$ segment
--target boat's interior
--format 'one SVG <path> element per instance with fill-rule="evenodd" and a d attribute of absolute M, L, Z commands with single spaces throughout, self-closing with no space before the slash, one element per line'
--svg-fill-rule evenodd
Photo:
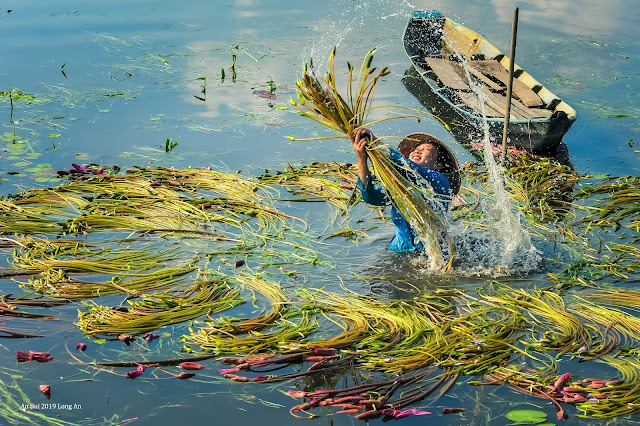
<path fill-rule="evenodd" d="M 507 109 L 507 88 L 509 77 L 508 67 L 509 59 L 480 35 L 446 18 L 424 20 L 413 31 L 415 46 L 429 46 L 428 50 L 416 49 L 412 61 L 423 68 L 428 77 L 437 83 L 441 92 L 456 106 L 475 114 L 481 112 L 484 104 L 484 112 L 487 117 L 504 117 Z M 519 120 L 527 120 L 550 117 L 561 100 L 554 97 L 540 96 L 546 89 L 521 68 L 515 66 L 510 109 L 510 119 Z M 479 95 L 485 99 L 483 103 L 479 99 Z"/>

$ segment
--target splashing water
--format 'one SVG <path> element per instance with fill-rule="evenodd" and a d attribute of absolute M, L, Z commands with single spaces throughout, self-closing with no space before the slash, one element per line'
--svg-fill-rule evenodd
<path fill-rule="evenodd" d="M 482 230 L 471 229 L 458 221 L 454 221 L 450 212 L 443 217 L 448 230 L 455 242 L 457 247 L 455 270 L 458 274 L 496 277 L 527 273 L 538 268 L 542 260 L 541 251 L 534 246 L 528 233 L 522 225 L 523 216 L 512 204 L 509 192 L 506 190 L 504 178 L 500 165 L 496 163 L 490 142 L 490 130 L 485 109 L 486 95 L 470 76 L 465 59 L 462 63 L 470 87 L 478 97 L 482 115 L 481 123 L 483 134 L 484 161 L 488 176 L 488 184 L 495 203 L 488 202 L 487 198 L 483 199 L 480 205 L 484 214 L 486 229 Z M 436 271 L 429 263 L 419 259 L 412 259 L 413 264 L 424 272 L 430 274 Z"/>
<path fill-rule="evenodd" d="M 469 85 L 477 95 L 481 104 L 484 156 L 489 185 L 495 204 L 485 201 L 481 205 L 488 230 L 471 229 L 458 221 L 454 221 L 453 215 L 448 213 L 441 216 L 456 246 L 454 265 L 455 272 L 462 275 L 503 276 L 526 273 L 539 267 L 542 258 L 541 253 L 532 243 L 528 233 L 522 226 L 523 217 L 512 205 L 499 164 L 496 163 L 491 151 L 489 126 L 485 110 L 486 97 L 471 77 L 465 60 L 463 66 Z M 358 4 L 351 8 L 341 11 L 338 17 L 321 23 L 336 29 L 328 32 L 329 37 L 316 38 L 309 43 L 311 51 L 303 53 L 305 62 L 310 56 L 317 56 L 320 63 L 325 56 L 325 52 L 336 46 L 350 50 L 350 46 L 354 45 L 352 38 L 355 33 L 354 29 L 366 26 L 375 26 L 371 20 L 385 20 L 390 17 L 406 14 L 411 10 L 415 10 L 415 6 L 404 0 L 394 5 L 393 12 L 377 18 L 369 16 L 366 20 L 362 19 L 361 7 L 365 4 Z M 412 258 L 411 262 L 417 270 L 421 270 L 428 274 L 440 273 L 441 267 L 426 256 Z M 385 45 L 385 40 L 375 40 L 379 43 Z M 352 41 L 345 45 L 344 40 Z M 422 180 L 418 176 L 416 181 Z"/>
<path fill-rule="evenodd" d="M 541 253 L 533 244 L 528 233 L 522 226 L 523 215 L 513 207 L 509 194 L 505 187 L 504 177 L 501 169 L 495 160 L 490 142 L 490 132 L 485 108 L 486 96 L 479 86 L 472 78 L 467 67 L 467 62 L 463 59 L 463 67 L 469 85 L 478 97 L 482 115 L 481 123 L 483 132 L 483 144 L 484 160 L 488 175 L 488 183 L 495 199 L 495 204 L 491 205 L 485 201 L 481 204 L 489 225 L 493 231 L 493 235 L 487 236 L 484 241 L 494 245 L 493 250 L 489 246 L 487 251 L 496 257 L 497 262 L 493 264 L 494 274 L 527 272 L 537 267 L 541 260 Z"/>

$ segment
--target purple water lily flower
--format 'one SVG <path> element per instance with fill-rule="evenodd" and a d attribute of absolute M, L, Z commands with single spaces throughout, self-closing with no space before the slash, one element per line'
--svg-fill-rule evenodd
<path fill-rule="evenodd" d="M 71 165 L 73 169 L 74 169 L 83 173 L 88 173 L 87 169 L 84 167 L 74 163 L 71 164 Z"/>
<path fill-rule="evenodd" d="M 145 341 L 150 342 L 154 340 L 159 338 L 159 335 L 150 333 L 148 333 L 144 335 L 143 338 Z"/>

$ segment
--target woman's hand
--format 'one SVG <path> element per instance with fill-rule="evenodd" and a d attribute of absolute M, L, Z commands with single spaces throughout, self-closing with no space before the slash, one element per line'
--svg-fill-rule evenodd
<path fill-rule="evenodd" d="M 355 154 L 356 153 L 358 161 L 358 173 L 362 183 L 366 188 L 369 178 L 370 172 L 368 166 L 368 154 L 366 150 L 367 145 L 370 141 L 374 140 L 374 136 L 370 130 L 366 128 L 360 128 L 350 137 Z"/>
<path fill-rule="evenodd" d="M 366 151 L 366 147 L 369 142 L 373 139 L 373 134 L 369 129 L 365 128 L 360 128 L 351 136 L 351 140 L 353 147 L 354 151 L 358 157 L 359 161 L 362 160 L 366 162 L 368 159 L 368 155 Z"/>

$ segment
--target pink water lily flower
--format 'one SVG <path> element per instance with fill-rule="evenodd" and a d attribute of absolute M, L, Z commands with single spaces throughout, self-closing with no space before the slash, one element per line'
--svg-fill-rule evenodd
<path fill-rule="evenodd" d="M 32 360 L 32 357 L 30 352 L 20 351 L 16 351 L 16 355 L 18 363 L 19 362 L 27 362 Z"/>
<path fill-rule="evenodd" d="M 180 367 L 186 370 L 199 370 L 204 368 L 202 365 L 194 362 L 183 362 L 179 364 L 179 368 Z"/>
<path fill-rule="evenodd" d="M 76 350 L 86 351 L 87 346 L 86 345 L 85 343 L 77 343 L 76 346 Z"/>
<path fill-rule="evenodd" d="M 428 415 L 432 413 L 430 412 L 424 411 L 416 409 L 408 409 L 410 410 L 402 411 L 394 416 L 397 419 L 401 419 L 407 417 L 411 415 Z"/>
<path fill-rule="evenodd" d="M 126 373 L 126 377 L 129 379 L 134 379 L 142 374 L 142 371 L 138 370 L 134 370 Z"/>
<path fill-rule="evenodd" d="M 130 346 L 130 343 L 135 340 L 135 337 L 131 335 L 120 335 L 116 338 L 126 344 L 128 346 Z"/>
<path fill-rule="evenodd" d="M 52 355 L 48 353 L 44 352 L 46 353 L 32 353 L 32 360 L 34 360 L 38 362 L 47 362 L 53 359 Z"/>
<path fill-rule="evenodd" d="M 181 372 L 181 373 L 175 376 L 178 379 L 185 380 L 183 379 L 188 379 L 195 376 L 195 373 L 193 373 Z"/>

